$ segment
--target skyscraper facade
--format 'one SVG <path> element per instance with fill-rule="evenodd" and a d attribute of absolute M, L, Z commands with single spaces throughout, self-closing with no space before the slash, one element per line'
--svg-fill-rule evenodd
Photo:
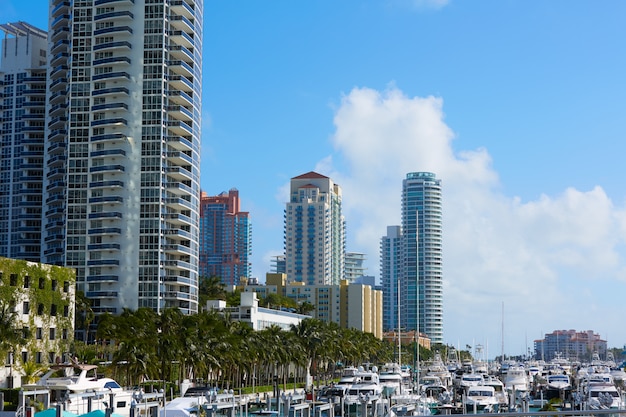
<path fill-rule="evenodd" d="M 251 274 L 251 225 L 248 212 L 242 212 L 240 208 L 239 190 L 232 189 L 217 196 L 209 196 L 202 191 L 200 211 L 200 236 L 199 273 L 201 277 L 219 276 L 225 285 L 238 285 L 240 278 L 250 278 Z"/>
<path fill-rule="evenodd" d="M 383 303 L 385 307 L 383 310 L 383 328 L 387 331 L 397 331 L 400 326 L 399 319 L 399 288 L 403 275 L 403 244 L 401 226 L 387 226 L 387 234 L 381 239 L 380 252 L 381 283 L 383 290 Z"/>
<path fill-rule="evenodd" d="M 291 282 L 301 282 L 311 285 L 338 285 L 344 277 L 345 235 L 345 221 L 341 211 L 342 195 L 341 188 L 329 178 L 315 172 L 310 172 L 291 179 L 290 188 L 290 201 L 286 204 L 285 217 L 285 258 L 287 279 Z"/>
<path fill-rule="evenodd" d="M 443 289 L 442 248 L 442 195 L 441 182 L 433 172 L 414 172 L 408 174 L 403 181 L 401 218 L 402 226 L 388 228 L 388 235 L 381 240 L 381 261 L 382 281 L 385 294 L 385 323 L 388 331 L 398 327 L 408 330 L 416 330 L 429 336 L 433 343 L 443 343 Z M 399 315 L 399 327 L 397 318 L 392 315 Z"/>
<path fill-rule="evenodd" d="M 95 313 L 119 313 L 124 308 L 148 307 L 158 312 L 167 307 L 179 308 L 186 315 L 198 310 L 198 253 L 201 70 L 203 0 L 84 0 L 78 1 L 52 0 L 50 4 L 48 102 L 44 175 L 44 234 L 41 247 L 43 262 L 76 268 L 77 289 L 91 299 Z"/>
<path fill-rule="evenodd" d="M 443 343 L 443 281 L 442 258 L 442 197 L 441 180 L 433 173 L 425 172 L 408 173 L 403 182 L 401 220 L 404 245 L 405 273 L 405 281 L 401 286 L 401 311 L 407 312 L 400 317 L 405 317 L 406 323 L 405 327 L 410 330 L 417 330 L 428 335 L 433 343 Z"/>
<path fill-rule="evenodd" d="M 367 269 L 364 265 L 366 258 L 365 253 L 351 252 L 346 252 L 344 261 L 345 275 L 345 279 L 350 283 L 356 282 L 358 278 L 365 276 L 365 273 Z"/>
<path fill-rule="evenodd" d="M 36 262 L 40 262 L 41 219 L 45 116 L 47 32 L 23 22 L 1 24 L 0 29 L 5 33 L 0 59 L 0 256 Z"/>

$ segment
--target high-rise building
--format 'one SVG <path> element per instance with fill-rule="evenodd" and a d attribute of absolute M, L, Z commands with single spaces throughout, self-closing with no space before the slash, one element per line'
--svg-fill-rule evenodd
<path fill-rule="evenodd" d="M 342 197 L 341 188 L 329 178 L 315 172 L 310 172 L 291 179 L 290 188 L 290 201 L 286 204 L 285 217 L 285 248 L 286 274 L 290 282 L 301 282 L 311 285 L 338 285 L 344 277 L 345 233 L 345 222 L 341 209 Z"/>
<path fill-rule="evenodd" d="M 365 276 L 365 273 L 367 269 L 364 265 L 366 258 L 365 254 L 356 252 L 346 252 L 345 257 L 344 263 L 345 273 L 345 279 L 351 283 L 356 282 L 358 278 Z"/>
<path fill-rule="evenodd" d="M 383 311 L 383 326 L 386 331 L 396 331 L 400 326 L 398 312 L 399 305 L 398 292 L 399 287 L 403 274 L 403 267 L 402 250 L 403 244 L 401 226 L 387 226 L 387 234 L 382 238 L 380 248 L 381 281 L 383 289 L 383 302 L 385 307 Z"/>
<path fill-rule="evenodd" d="M 414 172 L 408 174 L 403 181 L 401 218 L 403 226 L 388 228 L 388 235 L 381 240 L 381 265 L 382 279 L 385 296 L 385 323 L 388 331 L 398 327 L 408 330 L 416 330 L 427 335 L 435 343 L 443 343 L 443 280 L 442 257 L 442 199 L 441 180 L 436 178 L 435 174 L 427 172 Z M 399 327 L 396 318 L 399 306 Z M 398 289 L 401 295 L 398 300 Z"/>
<path fill-rule="evenodd" d="M 228 193 L 224 192 L 216 196 L 209 196 L 202 191 L 200 210 L 200 235 L 199 276 L 204 277 L 219 276 L 225 285 L 238 285 L 240 278 L 250 278 L 251 272 L 250 258 L 251 254 L 251 225 L 248 212 L 242 212 L 240 208 L 239 190 L 231 189 Z"/>
<path fill-rule="evenodd" d="M 41 219 L 45 116 L 47 32 L 23 22 L 1 24 L 0 29 L 5 33 L 0 60 L 0 256 L 36 262 L 40 262 Z"/>
<path fill-rule="evenodd" d="M 75 267 L 77 288 L 93 301 L 93 311 L 119 313 L 125 308 L 149 307 L 158 312 L 167 307 L 179 308 L 185 315 L 198 311 L 198 259 L 200 176 L 200 133 L 203 0 L 111 0 L 79 1 L 51 0 L 50 4 L 49 31 L 49 62 L 44 179 L 44 229 L 41 246 L 43 262 Z"/>

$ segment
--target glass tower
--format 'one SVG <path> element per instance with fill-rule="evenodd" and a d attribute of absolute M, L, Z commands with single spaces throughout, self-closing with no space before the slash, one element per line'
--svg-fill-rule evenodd
<path fill-rule="evenodd" d="M 77 288 L 93 301 L 94 313 L 119 313 L 125 308 L 149 307 L 158 312 L 167 307 L 179 308 L 185 315 L 198 311 L 198 252 L 200 133 L 203 1 L 199 0 L 52 0 L 50 4 L 48 102 L 44 175 L 44 227 L 42 239 L 42 260 L 47 263 L 60 264 L 76 269 Z"/>
<path fill-rule="evenodd" d="M 0 62 L 0 256 L 10 258 L 39 262 L 41 233 L 43 164 L 45 119 L 47 33 L 24 22 L 0 24 L 0 30 L 4 32 Z"/>
<path fill-rule="evenodd" d="M 424 172 L 408 173 L 403 182 L 401 220 L 402 225 L 404 270 L 400 288 L 401 324 L 408 330 L 417 330 L 428 335 L 433 343 L 443 343 L 443 296 L 442 245 L 442 201 L 441 182 L 434 173 Z"/>

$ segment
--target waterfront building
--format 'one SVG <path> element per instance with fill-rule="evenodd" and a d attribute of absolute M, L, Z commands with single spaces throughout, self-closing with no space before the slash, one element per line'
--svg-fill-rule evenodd
<path fill-rule="evenodd" d="M 199 0 L 165 1 L 80 1 L 52 0 L 50 4 L 48 102 L 44 179 L 44 235 L 42 239 L 42 256 L 46 263 L 65 265 L 76 269 L 77 289 L 91 299 L 94 313 L 121 313 L 122 309 L 150 308 L 158 312 L 167 307 L 178 308 L 187 315 L 198 311 L 198 257 L 200 190 L 200 134 L 203 2 Z"/>
<path fill-rule="evenodd" d="M 246 283 L 236 288 L 243 292 L 255 292 L 262 298 L 274 293 L 289 297 L 299 304 L 307 302 L 314 306 L 314 310 L 309 313 L 313 318 L 329 323 L 333 322 L 344 328 L 354 328 L 361 331 L 371 333 L 381 339 L 383 334 L 382 317 L 383 304 L 382 297 L 382 291 L 374 289 L 371 285 L 350 283 L 346 280 L 341 281 L 339 285 L 309 285 L 299 282 L 289 282 L 286 275 L 282 273 L 267 273 L 265 285 L 253 285 Z"/>
<path fill-rule="evenodd" d="M 409 172 L 402 183 L 401 228 L 388 229 L 388 235 L 381 240 L 381 266 L 383 289 L 389 294 L 386 298 L 385 310 L 392 314 L 397 314 L 398 306 L 400 311 L 399 318 L 401 328 L 408 330 L 415 330 L 425 334 L 435 343 L 443 343 L 443 280 L 442 257 L 442 195 L 441 182 L 434 173 L 426 172 Z M 389 331 L 393 329 L 394 318 L 388 315 L 386 322 Z"/>
<path fill-rule="evenodd" d="M 235 321 L 248 323 L 252 329 L 258 331 L 266 329 L 270 327 L 276 326 L 284 330 L 290 330 L 292 325 L 297 326 L 303 319 L 310 318 L 310 316 L 287 311 L 280 310 L 262 307 L 259 307 L 259 300 L 256 292 L 242 292 L 240 295 L 240 305 L 233 307 L 227 307 L 225 301 L 219 300 L 208 300 L 206 310 L 211 311 L 218 311 L 228 316 L 231 321 Z"/>
<path fill-rule="evenodd" d="M 239 192 L 235 188 L 215 196 L 209 196 L 203 191 L 201 195 L 200 210 L 200 239 L 199 262 L 199 276 L 204 277 L 216 276 L 221 278 L 221 282 L 226 285 L 237 285 L 242 278 L 250 278 L 251 272 L 250 258 L 251 254 L 251 225 L 248 212 L 241 211 L 240 206 Z"/>
<path fill-rule="evenodd" d="M 534 350 L 535 358 L 548 362 L 556 358 L 580 361 L 590 361 L 594 353 L 598 354 L 600 358 L 606 359 L 607 349 L 607 341 L 603 339 L 600 335 L 591 330 L 584 331 L 568 330 L 556 330 L 550 333 L 546 333 L 543 339 L 534 340 Z"/>
<path fill-rule="evenodd" d="M 286 262 L 285 255 L 276 255 L 278 256 L 273 256 L 271 259 L 270 270 L 271 273 L 286 273 Z"/>
<path fill-rule="evenodd" d="M 366 259 L 366 255 L 364 253 L 352 252 L 346 252 L 344 260 L 345 278 L 347 280 L 351 283 L 356 282 L 358 278 L 365 276 L 367 268 L 363 265 Z"/>
<path fill-rule="evenodd" d="M 65 359 L 64 355 L 71 350 L 74 338 L 75 296 L 75 272 L 69 268 L 0 257 L 0 309 L 6 317 L 13 316 L 14 329 L 22 330 L 22 336 L 27 342 L 10 347 L 8 351 L 0 352 L 5 366 L 0 367 L 0 387 L 11 388 L 21 386 L 21 378 L 15 368 L 28 362 L 48 366 L 55 363 L 57 357 Z"/>
<path fill-rule="evenodd" d="M 47 33 L 25 22 L 0 24 L 0 28 L 4 33 L 0 58 L 0 231 L 0 256 L 39 262 L 40 254 L 45 117 Z"/>
<path fill-rule="evenodd" d="M 383 328 L 387 331 L 397 330 L 400 326 L 399 319 L 399 287 L 404 269 L 402 254 L 402 250 L 403 244 L 401 226 L 387 226 L 387 234 L 381 240 L 380 253 L 381 282 L 383 290 L 383 303 L 385 307 L 383 313 Z"/>
<path fill-rule="evenodd" d="M 302 282 L 311 285 L 338 285 L 344 277 L 345 237 L 345 221 L 341 211 L 342 197 L 341 188 L 329 178 L 315 172 L 308 173 L 292 178 L 290 184 L 290 201 L 286 204 L 284 237 L 285 247 L 286 273 L 290 281 Z"/>

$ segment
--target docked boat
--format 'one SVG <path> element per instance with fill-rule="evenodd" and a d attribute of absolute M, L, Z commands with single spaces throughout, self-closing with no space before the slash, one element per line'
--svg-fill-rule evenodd
<path fill-rule="evenodd" d="M 544 398 L 547 400 L 557 398 L 565 401 L 569 399 L 571 393 L 572 387 L 570 376 L 566 374 L 553 374 L 546 376 L 546 381 L 544 390 L 545 392 Z"/>
<path fill-rule="evenodd" d="M 130 416 L 132 405 L 138 403 L 137 399 L 144 394 L 124 389 L 112 378 L 100 378 L 97 374 L 97 365 L 73 363 L 53 365 L 48 372 L 41 377 L 35 384 L 24 384 L 21 394 L 25 397 L 41 395 L 40 393 L 45 392 L 50 406 L 63 405 L 65 410 L 78 415 L 85 414 L 95 410 L 111 409 L 113 413 L 123 416 Z"/>
<path fill-rule="evenodd" d="M 370 404 L 377 401 L 381 398 L 382 392 L 377 368 L 375 366 L 370 370 L 364 370 L 363 368 L 359 368 L 355 375 L 354 381 L 348 390 L 344 398 L 344 402 L 349 405 L 360 404 Z"/>
<path fill-rule="evenodd" d="M 516 392 L 518 396 L 523 394 L 529 391 L 530 387 L 529 379 L 526 370 L 523 365 L 519 364 L 509 366 L 503 381 L 505 386 L 505 389 L 509 392 Z"/>
<path fill-rule="evenodd" d="M 383 366 L 379 373 L 379 382 L 382 388 L 382 396 L 389 397 L 393 395 L 407 393 L 403 383 L 403 377 L 401 372 L 401 368 L 398 364 L 390 363 Z"/>
<path fill-rule="evenodd" d="M 493 386 L 477 385 L 469 388 L 463 399 L 463 407 L 465 412 L 469 414 L 484 413 L 493 413 L 498 412 L 499 402 L 495 395 L 495 390 Z"/>

